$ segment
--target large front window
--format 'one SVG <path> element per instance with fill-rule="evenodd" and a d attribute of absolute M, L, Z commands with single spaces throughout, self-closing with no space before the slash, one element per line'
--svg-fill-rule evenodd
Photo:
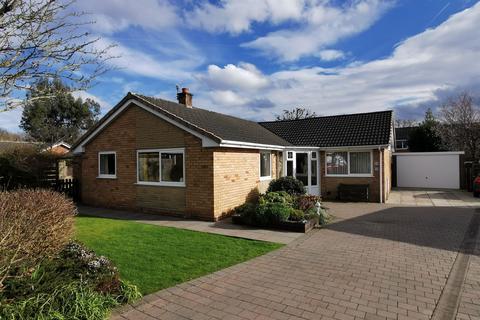
<path fill-rule="evenodd" d="M 184 149 L 157 149 L 155 150 L 139 150 L 137 153 L 137 159 L 138 181 L 139 184 L 147 184 L 173 186 L 185 186 L 184 173 L 185 164 L 184 155 Z"/>
<path fill-rule="evenodd" d="M 368 176 L 372 175 L 372 155 L 370 151 L 363 152 L 340 152 L 326 152 L 326 175 L 343 175 L 364 176 Z"/>

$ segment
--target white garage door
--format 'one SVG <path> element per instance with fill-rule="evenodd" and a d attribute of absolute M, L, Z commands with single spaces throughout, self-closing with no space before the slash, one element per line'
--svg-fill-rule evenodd
<path fill-rule="evenodd" d="M 460 174 L 459 159 L 461 152 L 421 152 L 417 153 L 396 153 L 397 169 L 397 187 L 426 188 L 437 188 L 460 189 Z"/>

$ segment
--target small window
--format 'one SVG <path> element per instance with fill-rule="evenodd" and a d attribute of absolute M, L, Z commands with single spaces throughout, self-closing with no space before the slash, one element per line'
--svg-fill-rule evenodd
<path fill-rule="evenodd" d="M 101 178 L 116 178 L 116 153 L 114 152 L 99 152 L 99 156 L 98 160 L 99 164 L 99 172 L 98 177 Z"/>
<path fill-rule="evenodd" d="M 287 159 L 293 159 L 293 152 L 289 151 L 291 152 L 287 152 Z"/>
<path fill-rule="evenodd" d="M 140 184 L 174 186 L 185 186 L 184 170 L 185 166 L 184 149 L 156 149 L 154 150 L 141 150 L 137 152 L 137 183 Z"/>
<path fill-rule="evenodd" d="M 287 161 L 287 174 L 285 175 L 292 177 L 293 177 L 293 161 Z"/>
<path fill-rule="evenodd" d="M 317 159 L 317 152 L 313 151 L 311 155 L 312 159 Z"/>
<path fill-rule="evenodd" d="M 268 179 L 271 178 L 271 153 L 269 152 L 261 152 L 260 155 L 260 178 L 264 179 Z"/>

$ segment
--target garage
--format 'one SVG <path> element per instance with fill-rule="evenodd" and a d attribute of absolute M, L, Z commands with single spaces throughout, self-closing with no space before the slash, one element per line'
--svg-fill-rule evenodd
<path fill-rule="evenodd" d="M 461 158 L 464 153 L 460 152 L 399 152 L 394 154 L 393 165 L 393 172 L 396 173 L 396 179 L 394 178 L 397 187 L 408 188 L 424 188 L 447 189 L 460 189 L 460 178 Z"/>

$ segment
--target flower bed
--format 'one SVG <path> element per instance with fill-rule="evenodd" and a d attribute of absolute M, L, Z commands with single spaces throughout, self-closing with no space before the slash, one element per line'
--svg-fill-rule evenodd
<path fill-rule="evenodd" d="M 97 255 L 92 251 L 77 243 L 68 241 L 72 236 L 75 208 L 72 202 L 59 193 L 46 190 L 18 190 L 0 193 L 0 235 L 6 235 L 0 242 L 0 319 L 12 320 L 17 319 L 78 319 L 101 320 L 107 317 L 111 308 L 121 304 L 131 302 L 140 297 L 137 288 L 121 280 L 117 268 L 107 258 Z"/>
<path fill-rule="evenodd" d="M 265 228 L 278 229 L 299 232 L 306 232 L 310 230 L 318 224 L 324 224 L 328 222 L 329 218 L 325 211 L 321 206 L 319 196 L 305 195 L 305 190 L 301 182 L 291 177 L 283 177 L 272 181 L 267 192 L 259 197 L 257 202 L 250 203 L 246 203 L 236 208 L 232 220 L 234 223 L 247 225 L 251 225 Z"/>
<path fill-rule="evenodd" d="M 318 223 L 318 219 L 309 219 L 311 220 L 297 221 L 281 221 L 270 225 L 266 224 L 265 225 L 255 224 L 248 224 L 253 225 L 259 227 L 268 229 L 281 230 L 289 231 L 294 232 L 306 233 L 315 227 Z M 234 214 L 232 217 L 232 222 L 236 224 L 247 225 L 239 214 Z"/>

